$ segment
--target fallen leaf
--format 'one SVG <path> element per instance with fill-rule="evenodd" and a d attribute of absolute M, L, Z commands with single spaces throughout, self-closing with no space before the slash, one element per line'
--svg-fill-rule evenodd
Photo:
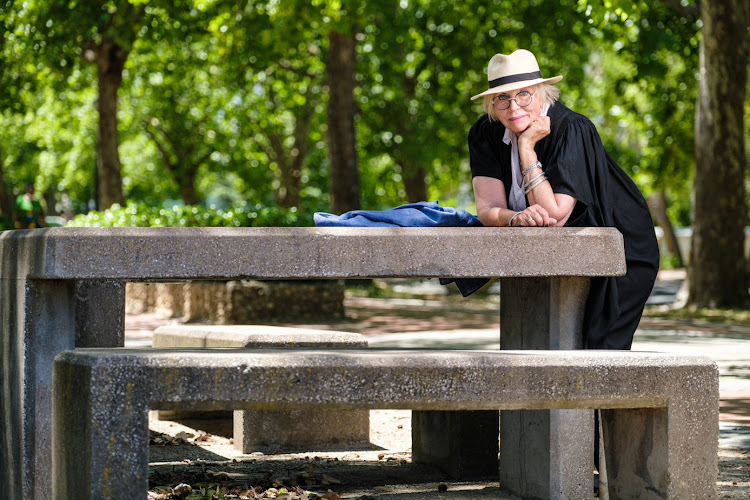
<path fill-rule="evenodd" d="M 306 491 L 305 491 L 301 488 L 298 487 L 293 490 L 299 495 L 299 500 L 309 500 L 309 497 Z"/>
<path fill-rule="evenodd" d="M 173 488 L 173 494 L 181 498 L 185 498 L 192 492 L 192 488 L 189 484 L 181 483 Z"/>
<path fill-rule="evenodd" d="M 333 477 L 326 474 L 322 474 L 322 484 L 326 485 L 341 484 L 341 480 L 338 479 Z"/>
<path fill-rule="evenodd" d="M 174 436 L 175 439 L 183 440 L 186 441 L 194 437 L 194 434 L 183 431 L 181 431 Z"/>

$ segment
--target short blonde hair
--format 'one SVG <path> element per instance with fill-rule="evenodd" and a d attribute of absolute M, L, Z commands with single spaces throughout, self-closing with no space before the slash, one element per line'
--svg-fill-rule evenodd
<path fill-rule="evenodd" d="M 560 99 L 560 91 L 558 87 L 548 83 L 541 83 L 531 87 L 543 99 L 545 104 L 552 105 Z M 497 115 L 498 110 L 493 106 L 492 101 L 496 94 L 489 94 L 484 97 L 483 102 L 483 108 L 487 114 L 490 121 L 499 121 L 499 117 Z"/>

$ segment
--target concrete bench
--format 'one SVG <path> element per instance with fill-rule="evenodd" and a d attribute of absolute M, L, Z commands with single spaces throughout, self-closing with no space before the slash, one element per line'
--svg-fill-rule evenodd
<path fill-rule="evenodd" d="M 576 351 L 412 351 L 348 350 L 344 351 L 272 350 L 180 350 L 80 349 L 59 354 L 54 365 L 53 434 L 53 499 L 129 499 L 146 497 L 148 479 L 148 410 L 206 406 L 215 409 L 349 409 L 402 408 L 434 410 L 602 409 L 603 428 L 611 443 L 606 455 L 610 499 L 714 499 L 717 474 L 718 420 L 718 368 L 709 358 L 638 352 Z M 590 498 L 593 484 L 559 486 L 572 493 L 568 498 Z M 574 475 L 552 478 L 559 483 L 577 479 Z M 526 498 L 547 494 L 544 486 L 540 492 L 528 491 Z"/>
<path fill-rule="evenodd" d="M 57 353 L 79 347 L 121 347 L 124 343 L 125 286 L 127 282 L 176 282 L 194 280 L 276 280 L 390 278 L 461 278 L 484 277 L 501 279 L 500 338 L 502 349 L 580 349 L 583 312 L 591 277 L 623 275 L 626 271 L 622 235 L 614 228 L 52 228 L 0 233 L 0 365 L 4 371 L 0 390 L 0 485 L 24 499 L 47 500 L 51 486 L 51 438 L 52 364 Z M 552 453 L 542 460 L 550 469 L 540 475 L 536 466 L 528 473 L 553 479 L 564 474 L 563 468 L 576 463 L 583 483 L 589 479 L 593 465 L 593 423 L 589 411 L 554 411 L 524 412 L 520 420 L 516 412 L 501 412 L 502 429 L 517 428 L 519 440 L 504 440 L 504 456 L 510 456 L 508 467 L 525 462 L 525 450 L 563 450 L 566 461 L 554 460 Z M 497 411 L 479 412 L 414 411 L 412 427 L 416 437 L 413 456 L 420 460 L 440 459 L 439 465 L 459 475 L 474 468 L 469 460 L 481 453 L 488 468 L 497 462 Z M 509 473 L 509 477 L 519 477 L 518 493 L 523 495 L 524 476 Z M 574 432 L 586 440 L 559 439 Z M 517 258 L 522 253 L 539 257 L 531 260 Z M 481 451 L 472 447 L 475 443 L 488 443 Z M 542 497 L 553 498 L 553 490 Z M 542 424 L 545 432 L 535 431 Z"/>
<path fill-rule="evenodd" d="M 349 410 L 343 411 L 322 409 L 315 411 L 270 411 L 240 410 L 234 411 L 234 448 L 239 452 L 267 451 L 300 449 L 313 450 L 325 447 L 369 443 L 369 410 Z M 153 335 L 153 348 L 224 348 L 247 349 L 292 348 L 341 349 L 368 348 L 368 343 L 365 337 L 357 333 L 268 326 L 264 325 L 169 325 L 157 328 Z M 207 412 L 162 411 L 157 412 L 160 419 L 190 418 Z M 307 424 L 298 425 L 302 420 Z"/>

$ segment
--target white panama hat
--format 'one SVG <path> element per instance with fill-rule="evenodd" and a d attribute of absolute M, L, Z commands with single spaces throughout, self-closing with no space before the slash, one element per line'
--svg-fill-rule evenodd
<path fill-rule="evenodd" d="M 564 76 L 558 76 L 551 78 L 543 78 L 535 56 L 528 50 L 519 49 L 509 55 L 497 54 L 490 59 L 487 72 L 489 89 L 472 97 L 471 101 L 486 95 L 527 87 L 546 82 L 555 83 L 561 81 Z"/>

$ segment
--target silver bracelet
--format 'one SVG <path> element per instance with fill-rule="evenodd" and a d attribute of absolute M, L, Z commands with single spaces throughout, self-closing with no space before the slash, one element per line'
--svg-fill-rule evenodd
<path fill-rule="evenodd" d="M 517 212 L 509 219 L 508 226 L 508 227 L 512 227 L 512 223 L 515 218 L 520 214 L 523 212 Z"/>
<path fill-rule="evenodd" d="M 526 176 L 525 175 L 534 169 L 538 168 L 542 169 L 542 165 L 540 161 L 536 161 L 535 163 L 526 168 L 522 171 L 522 175 Z"/>
<path fill-rule="evenodd" d="M 546 175 L 545 177 L 539 180 L 534 184 L 526 188 L 525 193 L 525 194 L 529 194 L 531 191 L 537 187 L 542 183 L 547 180 Z"/>
<path fill-rule="evenodd" d="M 532 184 L 535 180 L 543 176 L 545 176 L 545 174 L 543 171 L 532 178 L 527 182 L 525 182 L 525 185 L 528 186 Z"/>

